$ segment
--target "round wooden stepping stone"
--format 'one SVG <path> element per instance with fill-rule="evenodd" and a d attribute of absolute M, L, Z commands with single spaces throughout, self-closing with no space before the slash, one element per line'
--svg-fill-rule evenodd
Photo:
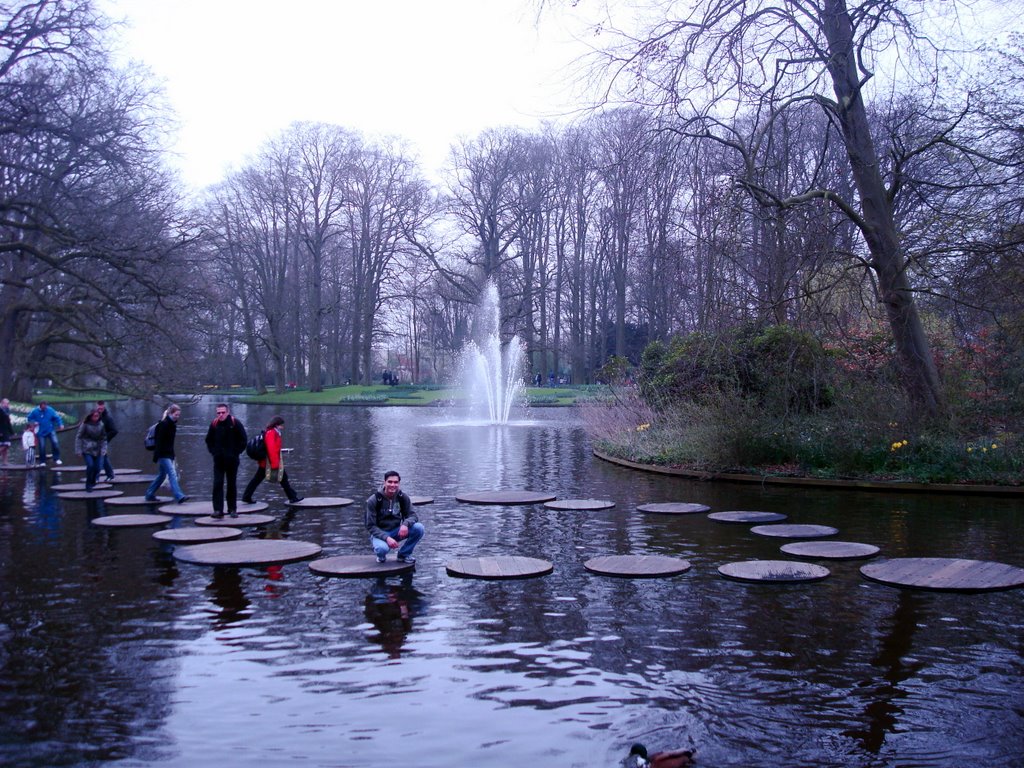
<path fill-rule="evenodd" d="M 786 544 L 781 546 L 781 551 L 786 554 L 802 557 L 843 560 L 848 559 L 864 559 L 873 557 L 881 550 L 877 546 L 856 542 L 834 541 L 804 541 Z"/>
<path fill-rule="evenodd" d="M 379 563 L 374 555 L 344 555 L 315 560 L 309 563 L 309 569 L 318 575 L 344 577 L 372 577 L 402 573 L 412 571 L 416 565 L 395 560 L 389 560 L 384 563 Z"/>
<path fill-rule="evenodd" d="M 141 527 L 159 525 L 163 525 L 173 520 L 170 516 L 155 514 L 120 514 L 97 517 L 91 521 L 94 525 L 106 527 Z"/>
<path fill-rule="evenodd" d="M 55 471 L 72 472 L 85 472 L 88 468 L 84 465 L 64 465 L 58 466 L 54 465 L 49 467 Z"/>
<path fill-rule="evenodd" d="M 495 556 L 491 557 L 480 557 L 460 558 L 450 562 L 445 566 L 449 576 L 490 580 L 513 579 L 522 579 L 547 575 L 553 571 L 553 564 L 545 560 L 521 556 Z"/>
<path fill-rule="evenodd" d="M 176 559 L 193 564 L 219 566 L 256 566 L 291 563 L 297 562 L 315 557 L 321 553 L 322 548 L 314 543 L 280 539 L 240 539 L 231 541 L 200 544 L 175 548 L 173 555 Z"/>
<path fill-rule="evenodd" d="M 105 480 L 104 482 L 115 485 L 124 484 L 134 484 L 151 483 L 155 476 L 138 474 L 122 475 L 115 474 L 115 477 L 111 480 Z"/>
<path fill-rule="evenodd" d="M 729 523 L 769 523 L 778 522 L 786 519 L 787 515 L 780 513 L 761 511 L 722 511 L 708 514 L 708 518 L 718 522 Z"/>
<path fill-rule="evenodd" d="M 783 560 L 752 560 L 725 564 L 718 568 L 719 573 L 724 577 L 740 581 L 784 583 L 816 581 L 823 579 L 830 575 L 829 569 L 815 564 Z"/>
<path fill-rule="evenodd" d="M 658 555 L 614 555 L 594 557 L 583 563 L 586 570 L 603 575 L 622 577 L 647 578 L 663 577 L 677 575 L 687 571 L 692 567 L 688 561 L 673 557 Z"/>
<path fill-rule="evenodd" d="M 172 497 L 164 496 L 158 496 L 152 501 L 148 501 L 144 495 L 135 495 L 133 496 L 123 496 L 111 499 L 107 501 L 107 505 L 118 506 L 146 506 L 154 504 L 165 504 L 170 501 L 172 501 Z"/>
<path fill-rule="evenodd" d="M 542 503 L 554 500 L 557 496 L 553 494 L 518 490 L 506 490 L 502 491 L 470 491 L 457 494 L 455 499 L 460 502 L 481 505 L 525 505 Z"/>
<path fill-rule="evenodd" d="M 167 514 L 190 516 L 208 516 L 213 514 L 213 508 L 212 501 L 187 501 L 181 504 L 173 503 L 159 508 L 159 512 Z M 237 509 L 239 513 L 246 513 L 261 512 L 269 508 L 269 504 L 262 502 L 255 502 L 251 504 L 239 503 Z"/>
<path fill-rule="evenodd" d="M 203 527 L 194 526 L 190 527 L 165 529 L 153 533 L 153 538 L 165 543 L 178 544 L 196 544 L 231 540 L 240 538 L 245 532 L 238 528 L 209 526 Z"/>
<path fill-rule="evenodd" d="M 951 558 L 895 558 L 861 566 L 860 571 L 865 578 L 892 586 L 941 591 L 956 591 L 977 592 L 1003 590 L 1024 586 L 1024 569 L 998 562 Z"/>
<path fill-rule="evenodd" d="M 588 511 L 608 509 L 614 507 L 615 503 L 609 500 L 587 499 L 563 499 L 545 503 L 545 507 L 550 509 L 566 511 Z"/>
<path fill-rule="evenodd" d="M 111 489 L 105 490 L 96 490 L 89 492 L 83 490 L 62 492 L 57 494 L 59 498 L 66 499 L 86 500 L 91 499 L 107 499 L 123 495 L 122 491 Z"/>
<path fill-rule="evenodd" d="M 52 490 L 60 492 L 63 491 L 85 491 L 85 485 L 84 480 L 80 482 L 61 483 L 52 485 Z M 99 482 L 94 485 L 94 490 L 106 490 L 112 488 L 111 484 L 104 482 Z"/>
<path fill-rule="evenodd" d="M 750 529 L 753 533 L 765 536 L 787 538 L 813 538 L 821 536 L 830 536 L 838 533 L 838 529 L 829 526 L 806 524 L 774 524 L 768 525 L 755 526 Z"/>
<path fill-rule="evenodd" d="M 114 473 L 115 479 L 119 476 L 123 476 L 136 475 L 141 474 L 143 470 L 136 468 L 115 468 Z"/>
<path fill-rule="evenodd" d="M 301 508 L 319 508 L 347 506 L 353 503 L 352 499 L 341 497 L 305 497 L 301 501 L 295 502 L 287 502 L 287 506 Z M 242 511 L 240 506 L 239 511 Z"/>
<path fill-rule="evenodd" d="M 32 465 L 25 465 L 22 463 L 16 463 L 14 464 L 0 464 L 0 471 L 30 471 L 45 468 L 34 464 Z M 13 446 L 11 450 L 14 450 Z"/>
<path fill-rule="evenodd" d="M 709 511 L 710 507 L 702 504 L 694 503 L 669 502 L 667 503 L 656 503 L 644 504 L 637 507 L 638 510 L 645 513 L 680 515 L 700 513 Z"/>
<path fill-rule="evenodd" d="M 410 496 L 411 503 L 415 506 L 422 505 L 432 504 L 434 501 L 434 497 L 426 496 Z"/>
<path fill-rule="evenodd" d="M 271 515 L 248 513 L 250 514 L 240 513 L 238 516 L 233 518 L 227 515 L 220 518 L 216 518 L 211 516 L 199 517 L 194 520 L 195 524 L 201 526 L 214 526 L 245 527 L 265 525 L 275 521 L 277 518 Z"/>

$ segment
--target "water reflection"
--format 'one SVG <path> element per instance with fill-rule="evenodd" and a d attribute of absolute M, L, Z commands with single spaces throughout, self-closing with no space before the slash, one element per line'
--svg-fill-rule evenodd
<path fill-rule="evenodd" d="M 250 617 L 251 613 L 247 611 L 250 602 L 245 595 L 242 583 L 241 569 L 234 567 L 214 567 L 213 572 L 213 578 L 206 590 L 211 594 L 211 602 L 220 609 L 214 613 L 213 627 L 218 630 L 224 629 L 241 622 Z"/>
<path fill-rule="evenodd" d="M 378 579 L 364 597 L 364 613 L 366 618 L 377 630 L 377 634 L 368 638 L 373 643 L 381 646 L 389 659 L 400 659 L 402 649 L 407 637 L 413 628 L 413 620 L 425 613 L 426 603 L 423 595 L 412 586 L 412 576 L 402 576 L 400 583 L 392 583 L 384 579 Z"/>

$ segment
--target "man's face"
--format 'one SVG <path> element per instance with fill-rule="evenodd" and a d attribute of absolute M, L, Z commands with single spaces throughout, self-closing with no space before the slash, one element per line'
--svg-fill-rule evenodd
<path fill-rule="evenodd" d="M 98 405 L 95 410 L 101 415 L 105 412 L 105 406 L 103 405 Z"/>
<path fill-rule="evenodd" d="M 389 476 L 384 483 L 384 494 L 389 498 L 393 498 L 399 490 L 400 484 L 400 479 L 396 476 Z"/>
<path fill-rule="evenodd" d="M 216 410 L 216 417 L 218 421 L 223 421 L 229 416 L 229 411 L 225 408 L 221 407 Z"/>

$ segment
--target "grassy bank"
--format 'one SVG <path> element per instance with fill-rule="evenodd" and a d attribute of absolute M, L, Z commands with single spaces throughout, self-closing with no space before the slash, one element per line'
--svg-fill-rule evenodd
<path fill-rule="evenodd" d="M 394 386 L 378 385 L 350 385 L 339 387 L 334 387 L 315 393 L 299 388 L 280 393 L 270 392 L 259 396 L 253 391 L 242 391 L 235 389 L 213 394 L 228 394 L 232 401 L 254 404 L 277 405 L 399 406 L 426 406 L 439 407 L 463 404 L 463 393 L 454 388 L 431 386 L 403 385 Z M 526 404 L 531 407 L 570 406 L 602 396 L 607 392 L 606 388 L 598 386 L 567 386 L 551 388 L 525 388 Z"/>

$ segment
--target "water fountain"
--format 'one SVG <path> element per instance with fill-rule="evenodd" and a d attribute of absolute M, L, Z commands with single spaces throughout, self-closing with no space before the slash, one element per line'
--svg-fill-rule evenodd
<path fill-rule="evenodd" d="M 474 340 L 468 343 L 463 351 L 462 370 L 462 387 L 470 402 L 470 422 L 484 424 L 508 424 L 511 408 L 521 400 L 523 386 L 522 371 L 524 352 L 521 340 L 516 335 L 504 346 L 500 339 L 501 321 L 501 309 L 497 286 L 489 280 L 483 292 L 474 325 Z"/>

